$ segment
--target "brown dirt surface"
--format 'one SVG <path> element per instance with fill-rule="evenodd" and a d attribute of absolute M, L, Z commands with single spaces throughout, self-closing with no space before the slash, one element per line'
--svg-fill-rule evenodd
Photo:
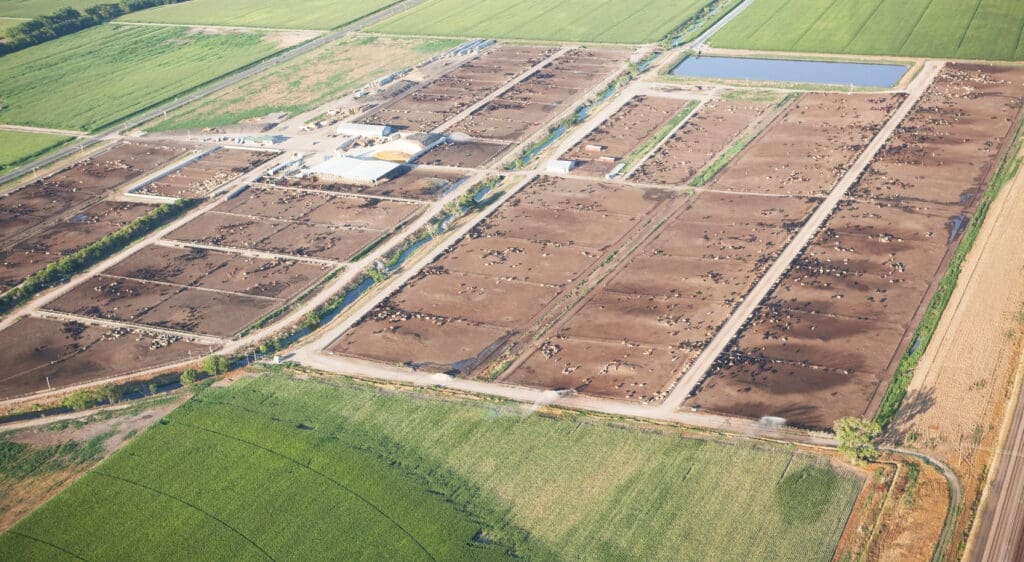
<path fill-rule="evenodd" d="M 0 398 L 11 398 L 47 389 L 47 377 L 52 387 L 57 389 L 158 367 L 187 359 L 190 351 L 196 358 L 209 353 L 208 347 L 187 342 L 182 339 L 127 329 L 112 329 L 73 322 L 63 322 L 26 317 L 0 332 L 0 345 L 5 351 L 4 355 L 6 368 L 0 380 Z"/>
<path fill-rule="evenodd" d="M 466 133 L 474 137 L 507 141 L 517 141 L 522 139 L 560 111 L 567 109 L 574 101 L 596 86 L 629 57 L 629 51 L 604 49 L 574 49 L 563 54 L 538 71 L 489 102 L 461 121 L 453 125 L 453 130 Z"/>
<path fill-rule="evenodd" d="M 452 247 L 433 264 L 369 314 L 330 347 L 334 353 L 372 359 L 390 364 L 406 363 L 436 370 L 469 374 L 512 335 L 528 334 L 533 323 L 617 242 L 636 226 L 637 221 L 671 197 L 663 193 L 589 181 L 539 177 L 523 188 L 500 209 Z M 371 344 L 374 338 L 387 338 L 390 345 Z M 364 346 L 378 350 L 371 353 Z"/>
<path fill-rule="evenodd" d="M 577 167 L 573 169 L 574 174 L 602 177 L 612 170 L 618 162 L 630 155 L 633 151 L 682 110 L 691 100 L 641 96 L 637 96 L 630 100 L 621 108 L 590 132 L 578 143 L 559 158 L 577 161 Z"/>
<path fill-rule="evenodd" d="M 336 194 L 261 187 L 253 187 L 241 194 L 217 206 L 215 210 L 236 215 L 262 217 L 343 227 L 387 231 L 420 209 L 421 205 L 405 202 Z"/>
<path fill-rule="evenodd" d="M 217 188 L 245 174 L 277 156 L 278 152 L 220 148 L 195 160 L 180 168 L 142 187 L 138 193 L 180 198 L 199 198 L 204 197 Z"/>
<path fill-rule="evenodd" d="M 481 141 L 449 142 L 442 143 L 417 159 L 418 164 L 459 167 L 464 168 L 478 168 L 487 164 L 508 149 L 510 145 L 503 143 L 485 142 Z"/>
<path fill-rule="evenodd" d="M 866 555 L 869 560 L 900 562 L 908 560 L 927 560 L 931 558 L 945 522 L 945 507 L 949 505 L 949 490 L 947 481 L 938 471 L 926 465 L 911 461 L 902 467 L 896 485 L 883 513 L 874 539 Z M 908 476 L 908 466 L 917 466 L 919 471 L 916 482 Z"/>
<path fill-rule="evenodd" d="M 695 358 L 782 248 L 795 228 L 807 218 L 815 203 L 799 198 L 775 198 L 706 192 L 693 199 L 584 301 L 556 326 L 556 334 L 529 352 L 523 364 L 510 370 L 501 380 L 545 388 L 565 387 L 596 395 L 648 402 L 660 400 Z"/>
<path fill-rule="evenodd" d="M 811 196 L 826 194 L 843 175 L 900 104 L 905 96 L 901 94 L 864 94 L 808 93 L 802 96 L 726 166 L 709 185 L 717 189 L 763 193 Z"/>
<path fill-rule="evenodd" d="M 633 180 L 646 183 L 658 183 L 672 185 L 684 184 L 705 167 L 721 152 L 734 142 L 738 136 L 767 111 L 771 104 L 762 102 L 712 100 L 703 106 L 693 115 L 631 176 Z"/>
<path fill-rule="evenodd" d="M 375 110 L 361 121 L 367 123 L 388 125 L 428 133 L 486 97 L 490 93 L 545 59 L 556 50 L 552 48 L 511 46 L 503 45 L 486 51 L 475 59 L 454 68 L 446 74 Z"/>
<path fill-rule="evenodd" d="M 38 233 L 22 239 L 6 249 L 0 251 L 0 289 L 9 288 L 19 284 L 28 276 L 62 257 L 75 252 L 99 240 L 154 209 L 151 205 L 125 202 L 105 201 L 87 208 L 65 220 L 52 225 Z"/>
<path fill-rule="evenodd" d="M 986 182 L 1016 119 L 992 115 L 991 98 L 1008 100 L 1024 73 L 1018 70 L 1016 79 L 996 67 L 950 65 L 943 70 L 861 180 L 804 252 L 730 348 L 723 354 L 698 394 L 687 402 L 714 411 L 748 417 L 781 416 L 798 425 L 828 428 L 837 417 L 870 415 L 880 398 L 902 351 L 907 348 L 918 318 L 956 245 L 978 198 L 962 196 L 966 190 L 976 192 Z M 985 375 L 959 380 L 956 408 L 960 412 L 965 388 L 977 383 L 976 393 L 990 398 L 994 391 Z M 976 420 L 962 416 L 957 431 L 956 448 L 962 451 L 969 436 L 986 429 Z M 933 400 L 923 388 L 907 395 L 906 412 L 929 411 Z M 958 341 L 941 347 L 958 350 L 964 358 L 990 354 L 996 343 L 966 347 Z M 900 170 L 901 178 L 884 184 L 899 187 L 899 194 L 878 192 L 880 170 Z M 924 165 L 923 155 L 945 162 L 944 167 Z M 983 134 L 978 126 L 979 118 L 991 124 Z M 1020 113 L 1019 104 L 1008 104 L 1016 116 Z M 970 155 L 971 163 L 956 164 L 965 155 Z M 917 427 L 915 434 L 927 436 L 926 428 Z M 949 359 L 950 366 L 969 364 Z M 993 279 L 991 288 L 1003 282 Z"/>
<path fill-rule="evenodd" d="M 45 503 L 80 477 L 105 458 L 114 453 L 135 435 L 140 433 L 175 409 L 182 401 L 177 400 L 149 408 L 135 414 L 116 413 L 110 418 L 93 421 L 89 418 L 60 429 L 65 423 L 60 422 L 34 429 L 22 430 L 5 437 L 10 441 L 36 447 L 45 447 L 74 441 L 84 443 L 101 436 L 107 435 L 102 454 L 97 457 L 61 470 L 47 471 L 20 479 L 0 475 L 0 532 L 4 531 Z"/>

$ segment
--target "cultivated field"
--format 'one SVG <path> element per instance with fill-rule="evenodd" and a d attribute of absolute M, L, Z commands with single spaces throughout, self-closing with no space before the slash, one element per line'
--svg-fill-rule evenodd
<path fill-rule="evenodd" d="M 796 51 L 1005 60 L 1024 60 L 1024 42 L 1020 41 L 1024 18 L 1024 3 L 1017 0 L 979 0 L 972 2 L 957 0 L 872 0 L 857 2 L 842 0 L 757 0 L 711 39 L 710 44 L 716 47 L 758 50 Z"/>
<path fill-rule="evenodd" d="M 23 18 L 30 18 L 41 15 L 48 15 L 63 7 L 71 7 L 80 10 L 94 5 L 98 2 L 94 0 L 0 0 L 0 16 Z"/>
<path fill-rule="evenodd" d="M 76 33 L 0 58 L 0 96 L 3 100 L 0 122 L 23 125 L 80 130 L 94 130 L 275 52 L 286 45 L 273 34 L 250 32 L 209 33 L 177 27 L 134 27 L 103 25 Z"/>
<path fill-rule="evenodd" d="M 115 188 L 159 169 L 186 154 L 189 147 L 185 145 L 125 142 L 73 164 L 69 167 L 27 185 L 0 198 L 0 289 L 7 289 L 21 282 L 26 276 L 67 254 L 98 240 L 151 210 L 151 205 L 118 201 L 103 201 Z"/>
<path fill-rule="evenodd" d="M 198 129 L 231 125 L 277 113 L 296 115 L 315 108 L 344 95 L 384 75 L 413 65 L 432 54 L 455 46 L 459 42 L 452 40 L 432 40 L 370 36 L 339 40 L 193 103 L 173 113 L 165 120 L 147 126 L 147 130 Z"/>
<path fill-rule="evenodd" d="M 111 328 L 70 321 L 61 321 L 33 318 L 24 318 L 0 332 L 0 344 L 4 349 L 4 369 L 0 381 L 0 398 L 8 398 L 45 390 L 51 385 L 57 388 L 99 380 L 185 360 L 192 356 L 197 359 L 209 353 L 209 348 L 182 338 L 126 328 Z"/>
<path fill-rule="evenodd" d="M 51 149 L 68 141 L 70 137 L 55 135 L 20 132 L 21 131 L 0 130 L 0 172 L 9 167 L 14 166 L 44 153 Z"/>
<path fill-rule="evenodd" d="M 88 559 L 143 557 L 317 559 L 331 558 L 474 559 L 503 557 L 548 558 L 570 551 L 584 558 L 679 559 L 775 559 L 830 560 L 861 485 L 862 477 L 785 446 L 700 440 L 647 426 L 629 427 L 580 414 L 524 417 L 522 406 L 376 388 L 342 379 L 328 383 L 267 376 L 237 380 L 231 387 L 207 390 L 146 432 L 0 538 L 0 558 L 50 559 L 60 550 Z M 109 540 L 111 535 L 149 537 L 144 541 Z M 319 540 L 294 541 L 305 534 Z M 182 469 L 203 478 L 183 477 Z"/>
<path fill-rule="evenodd" d="M 596 43 L 646 43 L 658 41 L 677 28 L 707 4 L 706 0 L 640 0 L 635 2 L 572 0 L 553 3 L 542 0 L 515 0 L 500 2 L 477 2 L 470 0 L 431 0 L 384 21 L 372 29 L 383 33 L 469 37 L 484 37 Z"/>
<path fill-rule="evenodd" d="M 946 259 L 958 241 L 1021 111 L 1019 93 L 1024 81 L 1024 70 L 952 63 L 945 68 L 844 201 L 720 361 L 700 392 L 688 402 L 703 408 L 750 417 L 775 414 L 799 424 L 827 428 L 836 417 L 869 415 L 878 403 L 902 351 L 911 345 L 910 335 L 919 320 L 919 311 L 941 275 Z"/>
<path fill-rule="evenodd" d="M 529 333 L 540 315 L 568 291 L 652 210 L 673 197 L 671 193 L 583 181 L 542 177 L 535 180 L 400 291 L 379 306 L 329 348 L 334 353 L 379 361 L 388 364 L 402 363 L 432 371 L 469 374 L 511 338 Z"/>
<path fill-rule="evenodd" d="M 257 0 L 192 0 L 183 3 L 163 6 L 134 13 L 121 18 L 125 21 L 196 25 L 211 25 L 322 30 L 340 27 L 393 4 L 399 0 L 361 0 L 357 2 L 338 2 L 334 0 L 299 0 L 286 3 Z"/>

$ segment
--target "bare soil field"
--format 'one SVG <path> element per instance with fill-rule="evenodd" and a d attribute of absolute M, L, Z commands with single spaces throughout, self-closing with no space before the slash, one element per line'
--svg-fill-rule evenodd
<path fill-rule="evenodd" d="M 142 187 L 138 193 L 179 198 L 199 198 L 204 197 L 217 188 L 245 174 L 277 156 L 278 152 L 219 148 L 156 180 Z"/>
<path fill-rule="evenodd" d="M 374 111 L 361 121 L 366 123 L 388 125 L 417 131 L 430 132 L 484 98 L 490 93 L 542 61 L 557 50 L 553 48 L 513 46 L 503 45 L 486 51 L 477 58 L 455 68 L 450 72 L 433 81 L 413 90 L 408 94 Z"/>
<path fill-rule="evenodd" d="M 559 158 L 576 161 L 577 165 L 572 173 L 589 176 L 603 177 L 634 150 L 676 115 L 688 104 L 690 100 L 641 96 L 637 96 L 630 100 L 610 117 L 586 135 L 581 141 Z"/>
<path fill-rule="evenodd" d="M 293 261 L 261 259 L 199 249 L 150 246 L 139 252 L 129 262 L 122 262 L 85 282 L 48 305 L 51 310 L 89 317 L 222 337 L 229 337 L 271 311 L 297 296 L 330 271 L 322 266 Z"/>
<path fill-rule="evenodd" d="M 63 322 L 32 318 L 25 318 L 0 332 L 0 344 L 3 348 L 6 366 L 0 380 L 0 397 L 10 398 L 48 389 L 48 382 L 56 389 L 153 368 L 188 359 L 190 353 L 197 358 L 209 353 L 208 348 L 182 339 L 135 330 L 123 329 L 111 329 L 74 322 Z"/>
<path fill-rule="evenodd" d="M 655 183 L 671 185 L 683 185 L 704 168 L 721 152 L 729 146 L 755 121 L 771 107 L 771 103 L 743 101 L 733 101 L 718 99 L 706 103 L 666 140 L 664 144 L 633 173 L 631 179 L 645 183 Z"/>
<path fill-rule="evenodd" d="M 379 306 L 328 348 L 333 353 L 394 364 L 402 363 L 426 369 L 467 375 L 511 337 L 530 332 L 531 325 L 609 251 L 611 246 L 634 228 L 641 218 L 672 197 L 669 193 L 575 180 L 539 177 L 405 286 Z"/>
<path fill-rule="evenodd" d="M 843 202 L 741 334 L 722 357 L 690 405 L 745 417 L 781 416 L 798 425 L 828 428 L 836 417 L 869 415 L 885 388 L 900 354 L 906 348 L 920 312 L 941 275 L 978 198 L 973 196 L 984 187 L 1021 111 L 1019 99 L 1013 96 L 1024 82 L 1024 71 L 954 64 L 947 66 L 851 192 L 852 199 Z"/>
<path fill-rule="evenodd" d="M 427 170 L 420 167 L 406 166 L 399 176 L 373 185 L 364 185 L 323 182 L 314 178 L 300 179 L 296 178 L 276 179 L 272 182 L 281 186 L 359 195 L 370 197 L 387 197 L 426 201 L 436 200 L 457 187 L 468 175 L 454 171 L 445 171 Z"/>
<path fill-rule="evenodd" d="M 435 147 L 416 161 L 420 164 L 468 168 L 478 168 L 487 164 L 508 149 L 510 145 L 503 143 L 485 142 L 481 141 L 453 142 L 449 141 Z"/>
<path fill-rule="evenodd" d="M 188 146 L 180 145 L 126 142 L 115 145 L 110 149 L 77 162 L 47 177 L 31 183 L 0 198 L 0 244 L 8 243 L 49 221 L 69 216 L 89 203 L 96 202 L 114 188 L 131 180 L 153 172 L 175 159 L 182 157 L 188 150 Z"/>
<path fill-rule="evenodd" d="M 624 50 L 598 49 L 581 49 L 567 52 L 453 126 L 453 130 L 466 133 L 474 137 L 510 141 L 520 140 L 598 84 L 627 59 L 630 53 Z"/>
<path fill-rule="evenodd" d="M 94 242 L 115 231 L 152 210 L 152 205 L 125 202 L 105 201 L 96 204 L 63 221 L 51 225 L 47 228 L 0 251 L 0 291 L 9 289 L 21 283 L 25 278 L 49 264 Z"/>
<path fill-rule="evenodd" d="M 225 202 L 168 235 L 169 239 L 228 248 L 254 250 L 289 256 L 299 256 L 338 261 L 346 261 L 422 208 L 420 204 L 293 189 L 254 187 Z"/>
<path fill-rule="evenodd" d="M 725 167 L 708 186 L 717 189 L 761 193 L 815 196 L 826 194 L 842 176 L 899 105 L 905 95 L 890 94 L 807 93 L 802 96 Z"/>
<path fill-rule="evenodd" d="M 556 325 L 554 335 L 526 354 L 526 360 L 503 376 L 501 381 L 544 388 L 571 388 L 588 394 L 648 402 L 660 400 L 678 377 L 698 355 L 814 207 L 814 200 L 766 197 L 705 192 L 699 195 L 665 225 L 600 287 L 592 291 L 582 303 Z"/>

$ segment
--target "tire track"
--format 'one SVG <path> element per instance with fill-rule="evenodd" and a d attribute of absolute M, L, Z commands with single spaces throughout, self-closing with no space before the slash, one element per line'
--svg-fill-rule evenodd
<path fill-rule="evenodd" d="M 351 488 L 329 476 L 282 453 L 247 440 L 211 429 L 193 425 L 179 421 L 175 422 L 175 424 L 215 435 L 254 447 L 286 460 L 297 466 L 316 474 L 340 488 L 350 493 L 394 525 L 425 553 L 432 562 L 437 560 L 421 542 L 408 530 L 374 503 Z"/>
<path fill-rule="evenodd" d="M 45 545 L 62 552 L 79 560 L 87 562 L 89 561 L 87 559 L 69 550 L 39 538 L 13 530 L 9 530 L 10 534 L 34 541 Z"/>
<path fill-rule="evenodd" d="M 277 562 L 274 558 L 250 538 L 220 518 L 185 500 L 152 487 L 145 484 L 98 470 L 94 470 L 93 473 L 141 488 L 178 502 L 185 505 L 206 516 L 216 521 L 242 538 L 256 549 L 272 562 Z"/>

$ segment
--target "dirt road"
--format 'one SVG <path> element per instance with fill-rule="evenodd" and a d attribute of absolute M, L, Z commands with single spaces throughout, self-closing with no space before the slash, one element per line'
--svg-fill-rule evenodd
<path fill-rule="evenodd" d="M 737 308 L 686 373 L 676 384 L 658 409 L 673 411 L 681 407 L 698 383 L 704 378 L 716 359 L 726 348 L 761 303 L 779 282 L 805 247 L 813 238 L 863 172 L 909 113 L 943 66 L 943 62 L 929 62 L 908 90 L 908 96 L 814 213 L 802 227 L 761 279 Z"/>

